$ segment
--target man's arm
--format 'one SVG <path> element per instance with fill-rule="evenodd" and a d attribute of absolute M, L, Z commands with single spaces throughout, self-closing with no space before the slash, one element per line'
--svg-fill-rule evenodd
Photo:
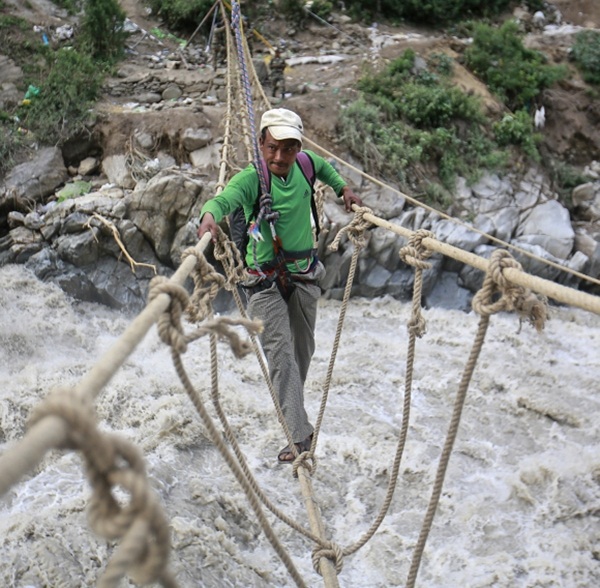
<path fill-rule="evenodd" d="M 212 241 L 216 243 L 218 234 L 218 226 L 213 216 L 210 212 L 206 212 L 201 218 L 201 222 L 198 229 L 197 234 L 200 239 L 206 232 L 210 232 Z"/>
<path fill-rule="evenodd" d="M 353 191 L 348 184 L 341 189 L 340 196 L 344 199 L 345 210 L 348 212 L 352 212 L 352 205 L 355 204 L 360 207 L 364 206 L 363 205 L 362 201 Z"/>
<path fill-rule="evenodd" d="M 346 211 L 352 212 L 352 205 L 363 206 L 362 200 L 358 197 L 330 163 L 320 156 L 309 150 L 308 152 L 315 166 L 316 177 L 331 187 L 339 197 L 343 198 Z"/>

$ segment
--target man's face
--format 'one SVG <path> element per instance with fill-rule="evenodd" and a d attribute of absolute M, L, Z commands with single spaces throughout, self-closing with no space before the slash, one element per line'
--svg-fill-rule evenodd
<path fill-rule="evenodd" d="M 280 177 L 286 178 L 296 159 L 298 153 L 301 149 L 300 143 L 295 139 L 291 139 L 277 140 L 273 138 L 267 129 L 265 134 L 265 138 L 260 140 L 259 143 L 262 155 L 270 172 Z"/>

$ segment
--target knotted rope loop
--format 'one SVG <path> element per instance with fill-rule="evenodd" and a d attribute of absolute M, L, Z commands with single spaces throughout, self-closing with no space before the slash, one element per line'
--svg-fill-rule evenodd
<path fill-rule="evenodd" d="M 312 561 L 314 570 L 320 575 L 322 576 L 321 567 L 321 558 L 326 558 L 334 562 L 336 571 L 338 575 L 341 573 L 343 566 L 343 550 L 338 545 L 330 542 L 325 546 L 318 546 L 313 549 L 312 554 Z"/>
<path fill-rule="evenodd" d="M 233 326 L 241 326 L 245 328 L 249 335 L 254 336 L 262 332 L 263 328 L 263 323 L 261 321 L 244 318 L 232 318 L 225 316 L 221 316 L 212 320 L 204 322 L 196 331 L 188 336 L 190 340 L 198 338 L 206 334 L 213 334 L 219 339 L 229 343 L 230 347 L 236 358 L 239 359 L 249 354 L 253 349 L 251 342 L 242 339 L 240 335 L 234 330 L 228 327 Z"/>
<path fill-rule="evenodd" d="M 424 238 L 432 238 L 435 236 L 429 231 L 421 229 L 411 235 L 406 246 L 401 248 L 399 254 L 402 261 L 407 264 L 415 267 L 412 313 L 407 325 L 410 336 L 421 337 L 426 333 L 426 322 L 422 315 L 421 307 L 422 287 L 423 279 L 422 274 L 423 270 L 430 268 L 431 264 L 424 261 L 432 255 L 432 251 L 426 248 L 423 244 Z"/>
<path fill-rule="evenodd" d="M 243 252 L 239 251 L 232 241 L 230 241 L 219 226 L 219 237 L 214 247 L 214 257 L 222 264 L 225 271 L 226 278 L 224 284 L 225 289 L 231 291 L 235 289 L 237 284 L 245 278 L 244 264 L 242 258 Z M 210 276 L 211 281 L 214 278 Z"/>
<path fill-rule="evenodd" d="M 66 423 L 68 445 L 82 452 L 85 460 L 88 478 L 92 487 L 92 494 L 88 508 L 88 516 L 92 529 L 99 535 L 110 540 L 124 538 L 120 550 L 108 564 L 103 579 L 107 585 L 113 586 L 126 572 L 138 583 L 152 583 L 165 576 L 170 550 L 170 542 L 168 522 L 152 492 L 146 476 L 142 455 L 135 446 L 125 439 L 116 435 L 101 432 L 98 428 L 92 406 L 72 389 L 59 389 L 50 394 L 43 403 L 36 408 L 30 421 L 30 426 L 50 415 L 63 419 Z M 114 498 L 113 489 L 118 486 L 123 488 L 130 497 L 129 503 L 123 506 Z M 145 532 L 139 533 L 141 527 Z"/>
<path fill-rule="evenodd" d="M 423 240 L 426 238 L 434 238 L 434 233 L 424 229 L 418 229 L 409 239 L 407 245 L 401 248 L 399 252 L 400 259 L 406 264 L 423 270 L 431 268 L 431 264 L 425 261 L 427 259 L 434 253 L 423 245 Z"/>
<path fill-rule="evenodd" d="M 226 280 L 224 276 L 215 271 L 213 266 L 207 261 L 204 255 L 200 254 L 193 247 L 185 250 L 182 255 L 182 261 L 189 255 L 194 255 L 196 258 L 196 265 L 195 270 L 192 274 L 192 278 L 194 283 L 194 289 L 191 298 L 187 307 L 187 312 L 188 316 L 192 322 L 200 322 L 212 314 L 212 302 L 220 290 L 224 285 Z M 219 243 L 227 238 L 224 233 L 219 227 L 218 238 Z"/>
<path fill-rule="evenodd" d="M 357 249 L 362 249 L 366 244 L 366 237 L 365 232 L 373 224 L 363 218 L 365 214 L 372 214 L 372 210 L 367 207 L 360 207 L 355 211 L 355 215 L 352 221 L 338 232 L 335 238 L 329 247 L 330 251 L 337 251 L 342 237 L 345 233 L 347 235 L 349 240 L 354 244 Z"/>
<path fill-rule="evenodd" d="M 166 344 L 174 348 L 180 353 L 184 353 L 187 349 L 187 342 L 183 330 L 181 320 L 184 310 L 188 306 L 189 296 L 187 292 L 182 286 L 172 283 L 165 276 L 157 276 L 151 280 L 150 284 L 149 299 L 151 301 L 159 295 L 165 293 L 171 297 L 170 304 L 166 311 L 160 316 L 157 322 L 157 326 L 160 339 Z"/>
<path fill-rule="evenodd" d="M 491 256 L 488 269 L 482 287 L 475 295 L 472 302 L 472 309 L 483 317 L 502 311 L 516 311 L 522 319 L 527 319 L 539 332 L 543 329 L 547 315 L 547 302 L 545 298 L 539 297 L 526 287 L 514 285 L 503 274 L 504 269 L 511 268 L 522 270 L 522 266 L 505 250 L 495 250 Z"/>
<path fill-rule="evenodd" d="M 270 223 L 273 223 L 279 219 L 280 215 L 279 211 L 273 211 L 272 206 L 273 200 L 271 194 L 265 193 L 260 196 L 259 201 L 259 214 L 258 218 L 266 221 Z"/>
<path fill-rule="evenodd" d="M 96 422 L 92 404 L 81 395 L 77 394 L 73 388 L 57 388 L 50 393 L 41 404 L 34 408 L 28 423 L 28 429 L 47 416 L 57 416 L 68 423 L 67 441 L 59 448 L 79 449 L 90 446 L 91 451 L 95 446 L 95 440 L 89 439 L 96 431 L 95 426 Z M 98 457 L 99 462 L 106 453 L 102 450 Z M 110 456 L 106 460 L 106 464 L 112 461 Z"/>
<path fill-rule="evenodd" d="M 294 460 L 292 465 L 293 473 L 293 478 L 298 478 L 298 471 L 301 466 L 306 468 L 310 476 L 312 476 L 316 470 L 317 462 L 316 457 L 312 455 L 307 451 L 306 451 L 299 454 Z"/>

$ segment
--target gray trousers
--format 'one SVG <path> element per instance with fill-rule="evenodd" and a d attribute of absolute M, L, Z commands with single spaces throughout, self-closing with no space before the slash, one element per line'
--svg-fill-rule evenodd
<path fill-rule="evenodd" d="M 270 376 L 286 421 L 294 442 L 301 442 L 313 432 L 313 427 L 309 421 L 304 405 L 304 385 L 315 347 L 314 333 L 320 289 L 315 283 L 295 282 L 296 287 L 289 301 L 285 302 L 274 283 L 269 289 L 258 292 L 250 297 L 247 314 L 254 320 L 258 319 L 263 321 L 264 329 L 259 338 L 268 363 Z"/>

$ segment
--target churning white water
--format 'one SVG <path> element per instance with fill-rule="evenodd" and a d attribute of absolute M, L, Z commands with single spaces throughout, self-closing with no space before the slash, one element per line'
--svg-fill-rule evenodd
<path fill-rule="evenodd" d="M 600 587 L 600 476 L 599 337 L 600 317 L 574 309 L 554 308 L 542 334 L 508 314 L 493 316 L 470 389 L 438 509 L 417 578 L 418 587 Z M 153 486 L 170 521 L 173 549 L 170 567 L 182 587 L 292 587 L 293 581 L 262 532 L 245 496 L 207 437 L 203 425 L 177 379 L 168 350 L 159 340 L 154 327 L 96 401 L 101 428 L 120 432 L 142 449 Z M 353 543 L 369 528 L 383 501 L 402 416 L 410 305 L 388 298 L 350 300 L 317 452 L 318 467 L 312 481 L 329 537 L 343 548 Z M 20 265 L 0 268 L 0 452 L 22 440 L 29 412 L 57 385 L 76 384 L 124 331 L 132 318 L 101 306 L 74 302 L 54 286 L 40 282 Z M 474 338 L 479 317 L 457 311 L 425 310 L 428 332 L 417 342 L 410 429 L 396 492 L 388 514 L 374 538 L 355 554 L 346 558 L 339 579 L 341 587 L 384 588 L 404 585 L 430 493 L 462 371 Z M 0 499 L 0 585 L 8 587 L 93 587 L 115 548 L 89 530 L 85 512 L 89 489 L 78 453 L 53 450 L 40 465 Z M 308 525 L 303 498 L 290 466 L 277 465 L 275 456 L 285 442 L 258 365 L 252 355 L 237 361 L 225 345 L 219 347 L 221 403 L 263 491 L 286 513 Z M 306 401 L 310 416 L 316 418 L 340 308 L 339 302 L 322 300 L 318 328 L 318 346 L 307 384 Z M 312 568 L 310 543 L 268 513 L 268 518 L 309 587 L 324 585 Z M 210 409 L 210 364 L 206 337 L 193 344 L 184 356 L 185 365 Z"/>

